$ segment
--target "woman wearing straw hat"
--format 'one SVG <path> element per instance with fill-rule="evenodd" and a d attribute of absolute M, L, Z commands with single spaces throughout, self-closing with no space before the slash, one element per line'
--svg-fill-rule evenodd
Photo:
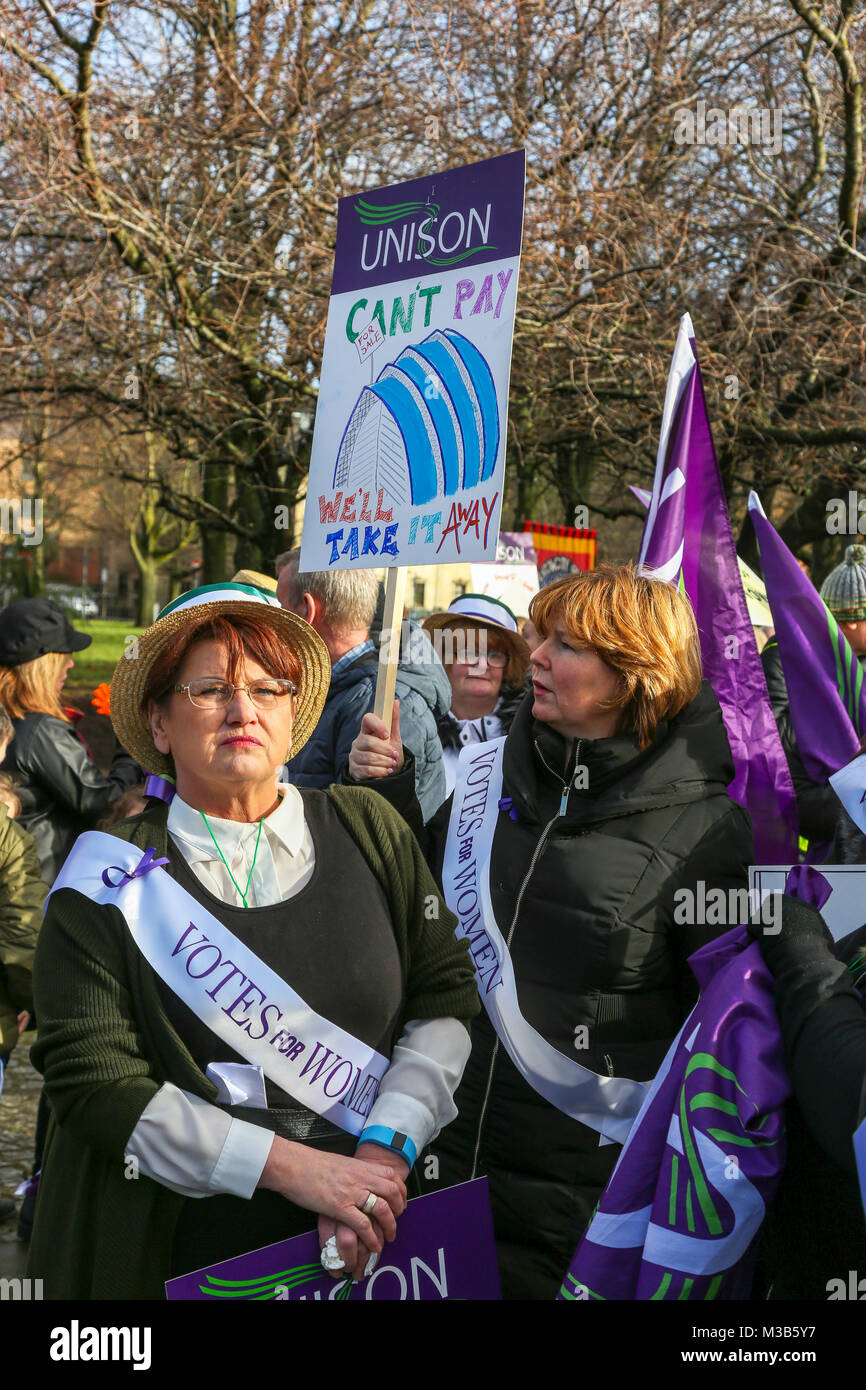
<path fill-rule="evenodd" d="M 504 603 L 488 595 L 464 594 L 454 600 L 446 611 L 430 615 L 423 624 L 440 656 L 452 688 L 451 710 L 437 722 L 442 749 L 448 797 L 453 792 L 460 752 L 467 744 L 482 743 L 507 734 L 519 704 L 525 693 L 524 685 L 529 666 L 529 647 L 518 631 L 516 617 Z"/>
<path fill-rule="evenodd" d="M 191 591 L 169 605 L 118 665 L 111 686 L 112 720 L 125 747 L 162 782 L 166 797 L 135 818 L 80 837 L 51 891 L 35 967 L 35 995 L 41 1028 L 33 1059 L 43 1073 L 54 1116 L 47 1144 L 29 1264 L 48 1297 L 161 1298 L 165 1279 L 308 1230 L 317 1214 L 325 1268 L 362 1277 L 372 1255 L 394 1234 L 415 1152 L 455 1114 L 451 1098 L 469 1051 L 468 1022 L 477 1007 L 471 969 L 411 833 L 379 797 L 361 789 L 303 790 L 275 782 L 279 767 L 311 734 L 326 696 L 329 668 L 326 648 L 313 630 L 257 586 L 228 583 Z"/>

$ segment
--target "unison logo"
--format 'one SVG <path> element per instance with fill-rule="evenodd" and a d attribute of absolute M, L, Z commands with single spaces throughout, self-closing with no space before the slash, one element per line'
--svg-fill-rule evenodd
<path fill-rule="evenodd" d="M 364 232 L 361 254 L 362 269 L 368 272 L 392 262 L 399 264 L 417 259 L 436 268 L 452 266 L 481 251 L 492 251 L 497 248 L 488 242 L 492 206 L 488 202 L 483 214 L 473 205 L 466 214 L 455 209 L 439 220 L 440 205 L 430 202 L 410 201 L 405 203 L 375 206 L 358 197 L 354 206 L 361 224 L 378 229 L 374 245 L 372 232 Z M 399 230 L 392 224 L 403 223 Z"/>

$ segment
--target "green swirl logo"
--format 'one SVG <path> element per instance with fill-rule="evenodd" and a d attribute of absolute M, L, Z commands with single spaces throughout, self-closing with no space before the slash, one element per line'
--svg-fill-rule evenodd
<path fill-rule="evenodd" d="M 199 1285 L 200 1292 L 210 1297 L 260 1301 L 273 1300 L 278 1297 L 278 1290 L 295 1288 L 321 1279 L 323 1275 L 321 1263 L 317 1263 L 294 1267 L 287 1270 L 254 1279 L 235 1280 L 223 1279 L 207 1274 L 205 1283 Z M 347 1301 L 351 1295 L 352 1281 L 346 1279 L 335 1296 L 335 1301 Z"/>

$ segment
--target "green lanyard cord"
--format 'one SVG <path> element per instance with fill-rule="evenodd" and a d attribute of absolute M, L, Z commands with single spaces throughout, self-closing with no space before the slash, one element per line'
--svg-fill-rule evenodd
<path fill-rule="evenodd" d="M 242 900 L 244 908 L 247 908 L 246 895 L 249 889 L 250 884 L 256 861 L 263 823 L 263 819 L 259 820 L 258 830 L 251 867 L 245 889 L 241 890 L 232 873 L 203 811 L 199 811 L 202 817 L 214 843 L 220 858 L 224 865 L 234 886 Z"/>

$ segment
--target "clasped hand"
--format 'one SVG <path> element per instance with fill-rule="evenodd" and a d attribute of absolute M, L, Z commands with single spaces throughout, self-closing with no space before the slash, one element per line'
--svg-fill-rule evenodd
<path fill-rule="evenodd" d="M 405 1209 L 407 1199 L 405 1181 L 409 1168 L 405 1159 L 377 1145 L 362 1144 L 353 1158 L 327 1153 L 275 1136 L 258 1185 L 278 1192 L 296 1204 L 319 1214 L 318 1232 L 321 1247 L 334 1234 L 345 1269 L 331 1274 L 341 1280 L 349 1273 L 356 1279 L 362 1279 L 370 1254 L 380 1254 L 386 1242 L 395 1239 L 397 1218 Z M 379 1199 L 368 1216 L 361 1209 L 371 1192 Z"/>

